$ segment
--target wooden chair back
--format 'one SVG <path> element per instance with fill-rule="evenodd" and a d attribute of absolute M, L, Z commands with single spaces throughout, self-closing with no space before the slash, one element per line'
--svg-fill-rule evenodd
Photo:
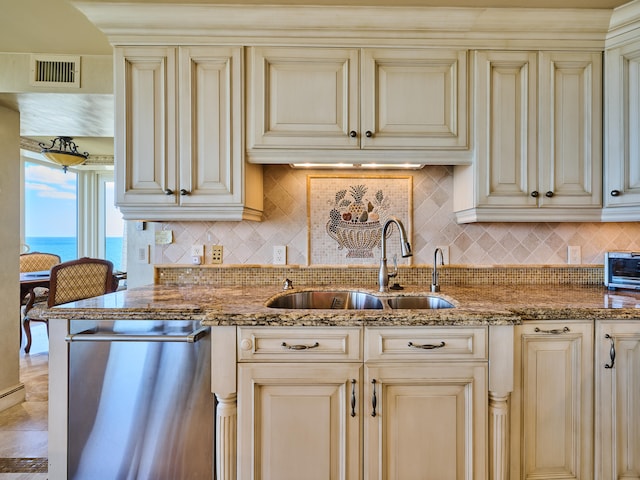
<path fill-rule="evenodd" d="M 50 253 L 36 252 L 32 252 L 30 253 L 26 253 L 20 254 L 20 272 L 48 271 L 55 265 L 61 263 L 61 259 L 59 255 Z"/>
<path fill-rule="evenodd" d="M 113 263 L 107 260 L 86 257 L 79 259 L 61 263 L 51 268 L 50 289 L 48 300 L 48 307 L 102 295 L 113 291 Z"/>

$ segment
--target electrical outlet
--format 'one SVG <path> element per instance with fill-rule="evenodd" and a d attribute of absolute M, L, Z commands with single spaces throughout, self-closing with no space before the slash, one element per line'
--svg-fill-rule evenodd
<path fill-rule="evenodd" d="M 273 251 L 273 265 L 285 265 L 287 262 L 287 246 L 274 246 Z"/>
<path fill-rule="evenodd" d="M 215 264 L 222 264 L 223 262 L 223 246 L 221 245 L 212 245 L 211 248 L 211 255 L 212 263 Z"/>
<path fill-rule="evenodd" d="M 440 248 L 442 252 L 443 258 L 443 262 L 446 266 L 447 265 L 450 263 L 449 250 L 449 246 L 436 246 L 436 248 Z"/>
<path fill-rule="evenodd" d="M 202 257 L 204 254 L 204 245 L 198 244 L 194 244 L 191 248 L 191 257 L 198 256 Z"/>
<path fill-rule="evenodd" d="M 568 246 L 568 264 L 581 264 L 581 247 L 579 246 Z"/>

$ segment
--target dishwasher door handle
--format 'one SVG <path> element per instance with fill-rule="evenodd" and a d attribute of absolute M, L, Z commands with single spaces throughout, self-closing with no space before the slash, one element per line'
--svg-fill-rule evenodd
<path fill-rule="evenodd" d="M 210 327 L 205 326 L 197 329 L 186 335 L 162 335 L 128 334 L 124 333 L 122 334 L 112 333 L 108 334 L 102 333 L 91 333 L 83 332 L 76 334 L 70 334 L 65 337 L 66 342 L 168 342 L 191 343 L 195 343 L 208 335 L 210 331 Z"/>

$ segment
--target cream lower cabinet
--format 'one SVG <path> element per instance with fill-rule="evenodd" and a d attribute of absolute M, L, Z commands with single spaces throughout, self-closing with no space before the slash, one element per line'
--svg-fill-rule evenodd
<path fill-rule="evenodd" d="M 487 372 L 486 365 L 448 364 L 417 365 L 409 364 L 367 366 L 365 370 L 366 399 L 365 406 L 365 455 L 364 478 L 370 480 L 439 480 L 443 479 L 468 480 L 486 479 L 487 427 L 486 388 Z"/>
<path fill-rule="evenodd" d="M 488 377 L 486 328 L 365 328 L 364 343 L 361 328 L 283 328 L 249 328 L 215 327 L 212 335 L 213 369 L 212 384 L 218 400 L 217 460 L 228 465 L 218 465 L 218 479 L 264 480 L 357 480 L 482 480 L 487 478 Z M 227 462 L 235 456 L 235 380 L 237 374 L 237 473 Z M 237 367 L 228 355 L 237 344 Z"/>
<path fill-rule="evenodd" d="M 364 480 L 481 480 L 487 478 L 488 373 L 487 368 L 487 333 L 485 328 L 390 328 L 365 328 L 364 460 Z"/>
<path fill-rule="evenodd" d="M 589 321 L 543 322 L 528 322 L 516 327 L 514 389 L 511 402 L 511 479 L 578 479 L 585 480 L 593 478 L 593 323 Z"/>
<path fill-rule="evenodd" d="M 362 364 L 321 363 L 303 364 L 274 363 L 256 364 L 239 364 L 238 371 L 239 390 L 238 401 L 239 429 L 239 446 L 238 479 L 296 480 L 361 479 L 361 418 Z"/>
<path fill-rule="evenodd" d="M 362 392 L 362 336 L 360 328 L 238 328 L 237 400 L 238 412 L 238 445 L 237 478 L 241 480 L 355 480 L 361 478 Z"/>
<path fill-rule="evenodd" d="M 116 201 L 125 219 L 162 220 L 260 220 L 262 212 L 262 167 L 245 163 L 243 151 L 243 49 L 238 47 L 194 46 L 117 47 L 114 52 L 115 72 L 116 121 L 115 150 Z"/>
<path fill-rule="evenodd" d="M 637 320 L 596 321 L 596 353 L 595 364 L 596 394 L 595 479 L 600 480 L 640 479 L 640 327 Z"/>

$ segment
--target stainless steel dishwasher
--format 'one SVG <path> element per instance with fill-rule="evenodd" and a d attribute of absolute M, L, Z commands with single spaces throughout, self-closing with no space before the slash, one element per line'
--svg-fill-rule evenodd
<path fill-rule="evenodd" d="M 161 321 L 139 320 L 105 321 L 71 320 L 67 340 L 69 344 L 68 479 L 114 480 L 213 479 L 214 397 L 210 390 L 210 329 L 194 321 Z"/>

